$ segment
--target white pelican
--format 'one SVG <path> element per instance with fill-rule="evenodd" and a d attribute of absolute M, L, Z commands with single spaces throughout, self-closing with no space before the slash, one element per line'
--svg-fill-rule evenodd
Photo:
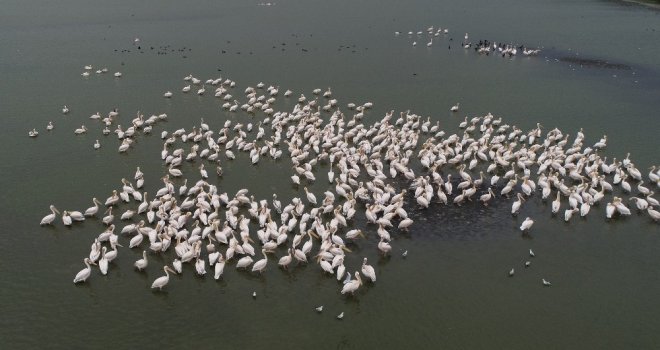
<path fill-rule="evenodd" d="M 314 194 L 313 193 L 308 191 L 307 187 L 304 187 L 304 192 L 305 190 L 308 201 L 312 204 L 317 205 L 317 200 Z"/>
<path fill-rule="evenodd" d="M 528 231 L 532 226 L 534 222 L 531 218 L 527 217 L 523 222 L 519 229 L 522 231 Z"/>
<path fill-rule="evenodd" d="M 291 249 L 288 249 L 287 252 L 288 254 L 286 255 L 281 257 L 278 262 L 278 265 L 286 269 L 288 265 L 292 262 L 293 259 Z"/>
<path fill-rule="evenodd" d="M 89 278 L 91 274 L 91 270 L 90 263 L 93 264 L 95 263 L 91 262 L 89 258 L 84 258 L 84 262 L 86 266 L 87 267 L 78 272 L 73 281 L 73 283 L 84 282 Z"/>
<path fill-rule="evenodd" d="M 95 149 L 99 149 L 101 146 L 101 145 L 98 139 L 97 139 L 93 145 L 94 150 Z"/>
<path fill-rule="evenodd" d="M 74 133 L 79 135 L 80 134 L 86 133 L 88 129 L 84 126 L 86 125 L 82 125 L 81 127 L 74 130 Z"/>
<path fill-rule="evenodd" d="M 103 246 L 102 251 L 101 258 L 99 261 L 99 267 L 100 271 L 103 275 L 107 275 L 108 265 L 109 261 L 107 260 L 106 255 L 107 248 Z"/>
<path fill-rule="evenodd" d="M 358 271 L 356 271 L 355 274 L 356 279 L 355 280 L 351 280 L 344 284 L 341 291 L 341 294 L 344 294 L 349 293 L 354 294 L 357 289 L 362 285 L 362 280 Z"/>
<path fill-rule="evenodd" d="M 374 268 L 370 265 L 367 264 L 367 259 L 366 256 L 363 260 L 363 263 L 361 269 L 362 274 L 363 274 L 373 282 L 376 282 L 376 274 Z"/>
<path fill-rule="evenodd" d="M 166 265 L 163 269 L 165 273 L 165 276 L 162 276 L 158 278 L 152 283 L 151 288 L 153 289 L 157 288 L 160 290 L 168 284 L 169 280 L 169 274 L 168 272 L 176 273 L 176 272 Z"/>
<path fill-rule="evenodd" d="M 43 217 L 40 223 L 40 225 L 48 225 L 52 224 L 56 217 L 56 214 L 60 214 L 60 213 L 56 208 L 54 205 L 50 205 L 51 214 L 49 214 Z"/>
<path fill-rule="evenodd" d="M 316 307 L 315 310 L 320 313 L 321 312 L 323 311 L 323 305 Z"/>
<path fill-rule="evenodd" d="M 136 261 L 135 260 L 134 267 L 136 268 L 140 271 L 144 270 L 148 265 L 148 263 L 147 254 L 145 250 L 143 250 L 143 258 Z"/>
<path fill-rule="evenodd" d="M 238 260 L 236 267 L 237 269 L 240 268 L 247 268 L 251 263 L 252 265 L 253 259 L 249 256 L 245 256 Z"/>
<path fill-rule="evenodd" d="M 252 272 L 258 271 L 258 272 L 262 273 L 265 268 L 267 263 L 267 259 L 266 250 L 264 249 L 262 249 L 262 253 L 264 257 L 265 258 L 261 259 L 254 263 L 254 264 L 252 267 Z"/>
<path fill-rule="evenodd" d="M 170 91 L 168 91 L 164 93 L 163 96 L 163 97 L 167 98 L 171 98 L 173 95 L 174 94 Z"/>
<path fill-rule="evenodd" d="M 339 320 L 343 319 L 344 315 L 344 312 L 341 312 L 337 317 L 337 319 L 341 319 Z"/>
<path fill-rule="evenodd" d="M 46 128 L 48 131 L 52 130 L 54 128 L 54 124 L 53 126 L 52 121 L 49 121 L 49 122 Z"/>
<path fill-rule="evenodd" d="M 456 103 L 456 105 L 452 106 L 450 109 L 451 112 L 457 112 L 459 109 L 460 103 Z"/>
<path fill-rule="evenodd" d="M 68 212 L 68 211 L 64 210 L 62 214 L 62 220 L 64 225 L 66 226 L 70 226 L 72 223 L 72 219 Z"/>
<path fill-rule="evenodd" d="M 68 114 L 70 110 L 69 109 L 65 104 L 64 107 L 62 109 L 62 113 L 64 114 Z"/>
<path fill-rule="evenodd" d="M 122 76 L 122 73 L 120 72 L 115 72 L 114 75 L 114 77 L 118 78 Z"/>
<path fill-rule="evenodd" d="M 222 255 L 223 254 L 219 254 L 218 258 L 214 266 L 214 279 L 218 280 L 222 275 L 223 274 L 225 265 L 225 261 Z"/>

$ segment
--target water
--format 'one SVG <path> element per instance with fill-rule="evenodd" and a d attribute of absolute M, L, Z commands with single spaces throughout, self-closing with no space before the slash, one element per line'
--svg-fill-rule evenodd
<path fill-rule="evenodd" d="M 140 165 L 145 174 L 147 192 L 154 194 L 164 170 L 158 157 L 160 131 L 195 125 L 202 116 L 216 131 L 225 119 L 248 120 L 244 114 L 232 116 L 218 108 L 223 103 L 210 96 L 181 95 L 182 77 L 191 73 L 201 78 L 226 76 L 240 83 L 233 95 L 241 97 L 244 87 L 262 81 L 311 96 L 311 89 L 331 86 L 340 103 L 374 101 L 375 107 L 365 118 L 372 122 L 391 109 L 415 111 L 453 132 L 463 117 L 492 113 L 526 130 L 542 122 L 545 131 L 555 126 L 572 135 L 583 126 L 589 144 L 608 134 L 607 156 L 622 159 L 628 151 L 642 173 L 657 160 L 660 100 L 659 11 L 607 1 L 442 1 L 337 1 L 280 1 L 269 7 L 242 1 L 211 2 L 194 6 L 159 1 L 91 4 L 75 0 L 52 3 L 6 2 L 0 15 L 0 40 L 3 44 L 0 91 L 3 121 L 0 169 L 2 176 L 0 271 L 4 285 L 0 290 L 0 342 L 7 348 L 145 348 L 220 347 L 233 348 L 504 348 L 652 348 L 659 342 L 657 312 L 659 229 L 645 214 L 606 223 L 602 204 L 586 219 L 574 218 L 569 224 L 551 217 L 549 206 L 536 196 L 525 204 L 518 218 L 509 216 L 510 201 L 456 208 L 434 205 L 425 213 L 409 209 L 416 222 L 409 233 L 394 233 L 392 257 L 382 259 L 376 252 L 373 226 L 370 240 L 353 246 L 346 263 L 352 272 L 366 255 L 378 272 L 378 283 L 362 288 L 355 299 L 340 296 L 338 283 L 312 264 L 282 271 L 271 262 L 262 277 L 227 267 L 223 281 L 195 277 L 189 265 L 182 276 L 173 276 L 166 292 L 153 294 L 148 287 L 169 260 L 152 255 L 147 273 L 133 273 L 132 265 L 141 252 L 122 248 L 107 277 L 95 271 L 87 284 L 74 286 L 71 282 L 101 225 L 93 219 L 73 228 L 37 226 L 51 202 L 61 209 L 85 209 L 93 196 L 103 199 Z M 305 193 L 289 183 L 290 162 L 261 161 L 255 168 L 242 157 L 234 163 L 225 162 L 225 175 L 219 185 L 230 194 L 247 185 L 258 199 L 277 193 L 285 200 Z M 127 156 L 116 153 L 117 139 L 100 135 L 100 127 L 86 118 L 97 111 L 104 113 L 119 107 L 124 123 L 139 110 L 147 116 L 166 112 L 171 118 L 154 128 L 154 135 L 139 138 Z M 471 37 L 546 47 L 539 57 L 508 59 L 480 56 L 458 47 L 465 32 Z M 449 28 L 450 34 L 427 49 L 423 38 L 414 49 L 406 34 L 395 38 L 394 31 L 422 30 L 431 25 Z M 574 54 L 629 65 L 631 70 L 585 68 L 554 61 Z M 80 77 L 86 63 L 124 73 L 120 80 L 107 75 Z M 526 215 L 536 220 L 531 237 L 521 237 L 517 228 Z M 87 135 L 74 136 L 72 131 L 83 123 L 91 129 Z M 320 179 L 310 188 L 319 196 L 327 185 Z M 290 109 L 293 102 L 278 98 L 276 108 Z M 452 116 L 447 109 L 458 101 L 462 112 Z M 166 46 L 177 51 L 158 56 L 157 47 Z M 35 140 L 25 134 L 35 126 L 41 133 Z M 167 89 L 176 93 L 171 101 L 160 97 Z M 64 103 L 73 110 L 65 117 L 59 112 Z M 97 152 L 91 146 L 97 137 L 104 146 Z M 541 277 L 553 282 L 552 288 L 542 288 Z M 144 54 L 131 44 L 139 36 Z M 49 119 L 56 124 L 52 133 L 44 129 Z M 506 276 L 511 266 L 517 270 L 513 279 Z M 322 314 L 313 311 L 317 305 L 326 305 Z M 365 227 L 359 217 L 352 225 Z M 538 254 L 531 260 L 529 247 Z M 343 310 L 344 320 L 334 319 Z"/>

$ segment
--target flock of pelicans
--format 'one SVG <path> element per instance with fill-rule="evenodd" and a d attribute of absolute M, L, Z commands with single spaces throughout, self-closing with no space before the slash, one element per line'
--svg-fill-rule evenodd
<path fill-rule="evenodd" d="M 121 179 L 121 185 L 104 201 L 92 198 L 93 205 L 84 211 L 70 210 L 60 211 L 51 204 L 51 213 L 41 220 L 41 225 L 54 225 L 59 214 L 64 225 L 69 226 L 98 216 L 107 227 L 95 237 L 84 263 L 86 267 L 75 276 L 73 283 L 86 282 L 92 274 L 91 265 L 98 265 L 101 274 L 106 274 L 119 254 L 119 248 L 142 250 L 142 257 L 134 263 L 136 270 L 143 271 L 151 266 L 150 255 L 173 257 L 171 264 L 156 267 L 165 273 L 153 281 L 151 288 L 161 290 L 168 285 L 170 274 L 182 274 L 184 264 L 191 264 L 198 275 L 206 275 L 208 266 L 215 279 L 220 279 L 227 265 L 259 273 L 274 266 L 285 269 L 294 264 L 317 264 L 321 272 L 339 280 L 341 294 L 355 294 L 365 283 L 376 283 L 378 273 L 365 257 L 360 266 L 344 266 L 345 258 L 356 240 L 371 241 L 382 255 L 392 254 L 393 233 L 409 229 L 413 223 L 406 210 L 423 210 L 433 203 L 459 206 L 469 201 L 479 201 L 486 205 L 497 199 L 514 198 L 510 213 L 516 215 L 527 198 L 537 196 L 552 202 L 552 212 L 569 221 L 573 215 L 586 216 L 608 198 L 604 211 L 608 219 L 630 215 L 635 209 L 656 221 L 660 221 L 659 203 L 653 196 L 652 187 L 660 187 L 660 168 L 652 167 L 646 179 L 629 157 L 609 160 L 599 152 L 606 147 L 607 135 L 593 145 L 587 145 L 582 129 L 572 137 L 557 128 L 545 131 L 541 125 L 526 131 L 507 124 L 490 114 L 481 117 L 465 118 L 459 125 L 461 133 L 448 135 L 440 129 L 440 122 L 408 112 L 388 112 L 382 119 L 367 125 L 362 120 L 372 103 L 348 104 L 348 116 L 342 112 L 330 88 L 314 90 L 310 96 L 300 95 L 291 111 L 275 111 L 279 88 L 261 83 L 244 90 L 244 103 L 240 105 L 233 95 L 236 83 L 229 79 L 209 79 L 204 82 L 190 75 L 182 92 L 206 93 L 205 88 L 213 88 L 215 96 L 225 100 L 223 107 L 229 115 L 241 111 L 246 117 L 227 119 L 220 129 L 212 129 L 203 119 L 189 130 L 162 131 L 163 148 L 160 156 L 164 165 L 163 183 L 146 193 L 144 173 L 138 167 L 132 179 Z M 244 156 L 252 165 L 269 158 L 275 162 L 283 157 L 291 161 L 291 181 L 302 189 L 300 196 L 283 203 L 275 193 L 271 198 L 256 199 L 246 187 L 230 195 L 219 184 L 223 175 L 223 164 Z M 129 129 L 115 128 L 122 152 L 126 152 L 136 137 L 149 132 L 157 121 L 167 118 L 165 114 L 148 118 L 138 113 L 135 118 L 125 121 Z M 105 132 L 120 119 L 119 112 L 113 109 L 104 119 L 97 113 L 91 117 L 101 122 Z M 330 186 L 322 194 L 309 191 L 307 185 L 326 180 Z M 354 228 L 355 215 L 365 217 L 369 230 Z M 521 222 L 520 230 L 526 235 L 535 222 L 528 217 Z M 212 169 L 217 174 L 211 179 L 208 173 Z M 163 97 L 171 98 L 174 93 L 166 92 Z M 283 95 L 288 98 L 293 94 L 288 90 Z M 458 104 L 450 110 L 458 112 Z M 632 211 L 626 203 L 634 203 Z"/>
<path fill-rule="evenodd" d="M 501 55 L 503 57 L 511 57 L 515 56 L 519 53 L 525 56 L 537 56 L 541 49 L 536 49 L 528 48 L 523 45 L 517 45 L 494 42 L 487 40 L 480 40 L 478 43 L 474 44 L 470 41 L 468 33 L 465 33 L 464 39 L 460 44 L 462 48 L 467 49 L 474 48 L 474 51 L 480 54 L 490 55 L 492 53 Z M 433 46 L 433 40 L 442 34 L 447 35 L 450 30 L 439 28 L 435 29 L 432 25 L 424 31 L 420 31 L 414 32 L 410 30 L 407 34 L 409 39 L 412 40 L 412 46 L 414 47 L 418 45 L 418 41 L 426 37 L 426 46 L 429 47 Z M 396 31 L 394 36 L 399 36 L 403 33 Z M 451 48 L 451 43 L 447 45 L 450 50 Z"/>

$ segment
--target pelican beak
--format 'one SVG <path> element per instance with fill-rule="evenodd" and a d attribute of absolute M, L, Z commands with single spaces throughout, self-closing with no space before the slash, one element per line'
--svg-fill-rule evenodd
<path fill-rule="evenodd" d="M 341 248 L 343 251 L 351 253 L 349 252 L 353 252 L 351 250 L 344 245 L 342 245 Z"/>

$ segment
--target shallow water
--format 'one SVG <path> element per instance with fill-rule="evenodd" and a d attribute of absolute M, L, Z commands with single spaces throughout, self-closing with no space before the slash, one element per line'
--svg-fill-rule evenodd
<path fill-rule="evenodd" d="M 510 200 L 497 201 L 487 208 L 471 203 L 459 208 L 433 204 L 428 211 L 417 211 L 411 200 L 409 212 L 416 223 L 409 232 L 393 232 L 393 256 L 378 257 L 373 226 L 365 228 L 370 238 L 353 246 L 345 264 L 355 270 L 365 255 L 378 272 L 378 282 L 361 289 L 356 298 L 340 296 L 340 285 L 313 264 L 282 271 L 270 263 L 262 277 L 227 267 L 223 281 L 196 277 L 189 265 L 183 276 L 173 276 L 164 293 L 152 293 L 148 287 L 168 260 L 152 255 L 147 273 L 133 273 L 132 265 L 140 253 L 122 248 L 107 277 L 95 270 L 88 284 L 74 286 L 71 281 L 95 236 L 104 229 L 93 219 L 67 230 L 60 224 L 42 229 L 37 225 L 51 203 L 62 209 L 87 209 L 93 196 L 104 198 L 139 166 L 144 171 L 147 192 L 154 193 L 165 170 L 159 158 L 161 129 L 191 128 L 202 116 L 216 131 L 227 118 L 244 121 L 250 117 L 225 113 L 213 96 L 180 95 L 183 77 L 191 73 L 200 78 L 225 76 L 239 82 L 234 96 L 241 96 L 245 87 L 261 81 L 311 96 L 311 89 L 331 87 L 339 103 L 373 101 L 376 107 L 364 118 L 375 122 L 388 110 L 413 110 L 454 133 L 463 117 L 491 113 L 526 130 L 541 122 L 545 131 L 558 127 L 572 136 L 583 127 L 589 144 L 608 134 L 607 156 L 622 159 L 628 153 L 646 177 L 648 167 L 657 163 L 660 99 L 660 24 L 657 11 L 605 1 L 362 1 L 277 1 L 275 6 L 256 6 L 260 2 L 228 1 L 190 5 L 175 1 L 90 3 L 75 0 L 37 3 L 6 2 L 0 15 L 2 117 L 0 167 L 2 177 L 0 271 L 4 287 L 0 289 L 0 343 L 13 348 L 212 348 L 441 348 L 652 348 L 659 342 L 656 294 L 660 290 L 658 225 L 642 214 L 606 223 L 603 205 L 594 208 L 587 219 L 575 218 L 568 224 L 551 216 L 549 205 L 537 196 L 527 201 L 518 217 L 509 216 Z M 289 181 L 290 161 L 262 161 L 253 168 L 242 153 L 236 162 L 224 162 L 225 174 L 219 185 L 230 194 L 247 185 L 257 198 L 269 198 L 275 191 L 284 199 L 305 194 Z M 125 123 L 139 110 L 147 116 L 166 112 L 170 117 L 149 136 L 139 138 L 128 154 L 117 154 L 117 139 L 100 135 L 100 127 L 86 118 L 97 111 L 105 113 L 117 106 Z M 553 55 L 510 59 L 483 56 L 458 48 L 465 31 L 473 37 L 546 48 Z M 451 30 L 427 49 L 424 38 L 413 48 L 407 34 L 394 37 L 394 31 L 423 30 L 432 24 Z M 555 57 L 576 55 L 628 65 L 631 70 L 611 70 L 556 62 Z M 86 63 L 124 73 L 120 80 L 107 75 L 79 76 Z M 530 236 L 521 236 L 517 226 L 526 215 L 536 219 Z M 325 176 L 309 187 L 319 196 L 326 188 Z M 91 129 L 87 135 L 74 136 L 72 131 L 83 123 Z M 279 98 L 275 106 L 290 111 L 294 102 Z M 456 101 L 462 104 L 457 116 L 447 111 Z M 35 126 L 41 133 L 35 140 L 25 134 Z M 170 101 L 160 97 L 168 89 L 176 94 Z M 91 148 L 96 138 L 104 145 L 98 152 Z M 72 111 L 66 117 L 59 112 L 65 103 Z M 49 119 L 56 125 L 51 133 L 44 129 Z M 140 37 L 142 51 L 133 46 L 134 37 Z M 320 304 L 326 305 L 323 314 L 313 311 Z M 511 267 L 517 270 L 513 279 L 506 276 Z M 554 284 L 543 289 L 541 277 Z M 537 255 L 531 260 L 527 252 L 531 247 Z M 358 217 L 352 225 L 365 227 Z M 344 320 L 334 319 L 343 310 Z"/>

